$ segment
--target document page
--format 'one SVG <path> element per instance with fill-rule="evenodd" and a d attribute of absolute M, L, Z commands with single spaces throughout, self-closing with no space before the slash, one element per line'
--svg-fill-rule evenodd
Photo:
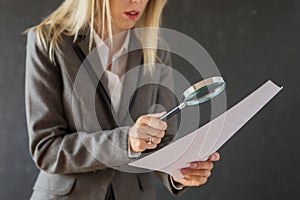
<path fill-rule="evenodd" d="M 182 178 L 180 171 L 181 168 L 188 167 L 190 162 L 195 161 L 206 161 L 210 155 L 215 152 L 239 130 L 244 125 L 263 107 L 283 88 L 279 87 L 271 81 L 269 80 L 251 94 L 227 111 L 205 125 L 189 134 L 177 140 L 163 148 L 149 155 L 129 164 L 131 166 L 158 171 L 162 171 L 178 178 Z"/>

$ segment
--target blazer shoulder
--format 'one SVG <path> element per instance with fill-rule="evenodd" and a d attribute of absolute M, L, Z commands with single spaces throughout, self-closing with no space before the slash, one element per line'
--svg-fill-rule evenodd
<path fill-rule="evenodd" d="M 44 45 L 38 35 L 39 35 L 38 31 L 36 27 L 33 27 L 27 31 L 27 47 L 32 49 L 30 50 L 33 50 L 34 49 L 47 54 L 49 53 L 50 45 L 50 41 L 45 41 L 46 43 L 46 45 Z M 74 36 L 69 36 L 63 33 L 60 36 L 59 40 L 58 38 L 58 47 L 61 49 L 65 49 L 63 48 L 70 46 L 68 45 L 73 45 L 73 40 Z M 58 49 L 54 49 L 55 52 Z M 48 30 L 43 30 L 46 31 Z"/>
<path fill-rule="evenodd" d="M 27 51 L 38 51 L 43 53 L 44 54 L 48 54 L 48 52 L 47 48 L 44 47 L 38 36 L 38 33 L 36 27 L 32 27 L 34 28 L 29 29 L 27 33 Z"/>

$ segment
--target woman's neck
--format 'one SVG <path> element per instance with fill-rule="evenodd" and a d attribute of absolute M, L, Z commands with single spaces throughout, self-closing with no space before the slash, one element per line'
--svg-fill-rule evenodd
<path fill-rule="evenodd" d="M 112 30 L 112 41 L 109 40 L 109 35 L 106 31 L 103 38 L 102 37 L 101 28 L 97 28 L 98 27 L 94 26 L 95 28 L 94 28 L 99 37 L 104 41 L 109 44 L 112 42 L 112 44 L 108 46 L 110 47 L 109 49 L 108 62 L 110 63 L 112 62 L 112 58 L 113 56 L 122 46 L 124 44 L 127 33 L 127 31 L 120 31 Z M 111 71 L 111 63 L 108 67 L 107 65 L 107 70 Z"/>
<path fill-rule="evenodd" d="M 127 31 L 117 30 L 112 27 L 112 45 L 109 46 L 113 48 L 111 49 L 110 50 L 110 54 L 113 55 L 119 50 L 124 43 L 127 33 Z M 94 28 L 96 32 L 103 41 L 108 41 L 110 36 L 109 37 L 109 33 L 107 31 L 104 33 L 104 37 L 102 39 L 102 34 L 101 27 L 93 26 L 96 28 Z"/>

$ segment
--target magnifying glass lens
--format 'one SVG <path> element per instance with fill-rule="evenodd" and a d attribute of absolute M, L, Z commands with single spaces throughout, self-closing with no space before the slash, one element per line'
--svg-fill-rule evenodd
<path fill-rule="evenodd" d="M 186 102 L 188 100 L 193 100 L 191 99 L 195 100 L 205 98 L 209 96 L 215 92 L 221 85 L 222 84 L 215 83 L 213 84 L 207 85 L 202 87 L 197 90 L 193 91 L 195 92 L 191 94 L 185 98 Z"/>
<path fill-rule="evenodd" d="M 212 77 L 196 83 L 187 89 L 183 94 L 183 102 L 179 105 L 170 111 L 160 119 L 167 119 L 171 117 L 177 113 L 187 105 L 189 106 L 192 105 L 196 105 L 210 100 L 219 94 L 224 90 L 226 84 L 225 83 L 222 77 Z"/>

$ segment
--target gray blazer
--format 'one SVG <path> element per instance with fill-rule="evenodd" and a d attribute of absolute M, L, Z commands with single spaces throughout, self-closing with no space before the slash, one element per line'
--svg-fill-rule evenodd
<path fill-rule="evenodd" d="M 114 127 L 108 117 L 107 108 L 101 96 L 97 91 L 94 97 L 95 105 L 90 106 L 88 102 L 83 102 L 83 97 L 74 92 L 74 85 L 81 63 L 73 48 L 73 38 L 69 36 L 63 36 L 60 43 L 61 52 L 54 51 L 55 63 L 50 62 L 47 51 L 38 42 L 34 28 L 28 33 L 27 44 L 25 88 L 26 110 L 26 116 L 29 136 L 30 152 L 35 163 L 40 170 L 31 199 L 65 199 L 80 200 L 105 199 L 109 185 L 113 188 L 115 199 L 156 199 L 151 179 L 151 173 L 132 173 L 115 169 L 134 161 L 127 155 L 128 141 L 128 129 L 140 115 L 149 113 L 149 108 L 156 103 L 162 105 L 168 110 L 176 104 L 174 96 L 166 87 L 161 87 L 157 84 L 145 84 L 132 95 L 128 91 L 135 89 L 137 85 L 147 79 L 154 79 L 149 74 L 143 75 L 142 69 L 135 70 L 135 76 L 125 77 L 120 110 L 116 118 L 119 127 Z M 127 72 L 142 63 L 142 54 L 141 49 L 128 53 Z M 158 82 L 169 84 L 172 80 L 172 72 L 163 68 L 156 68 L 154 76 Z M 176 117 L 168 121 L 168 128 L 164 140 L 160 146 L 165 145 L 176 131 Z M 164 184 L 172 194 L 178 194 L 183 191 L 176 191 L 171 185 L 167 174 L 159 172 L 158 175 Z M 87 34 L 81 34 L 77 43 L 83 52 L 88 56 L 88 39 Z M 164 51 L 159 51 L 158 56 L 163 64 L 170 65 L 170 55 Z M 100 80 L 105 89 L 107 84 L 106 78 L 102 76 Z M 130 44 L 138 43 L 137 39 L 131 34 Z M 97 75 L 101 67 L 93 65 Z M 84 87 L 89 84 L 90 79 L 86 76 Z M 81 92 L 90 92 L 91 90 L 79 87 Z M 96 113 L 96 119 L 91 113 Z M 96 60 L 102 59 L 96 56 Z M 153 112 L 159 112 L 155 108 Z"/>

